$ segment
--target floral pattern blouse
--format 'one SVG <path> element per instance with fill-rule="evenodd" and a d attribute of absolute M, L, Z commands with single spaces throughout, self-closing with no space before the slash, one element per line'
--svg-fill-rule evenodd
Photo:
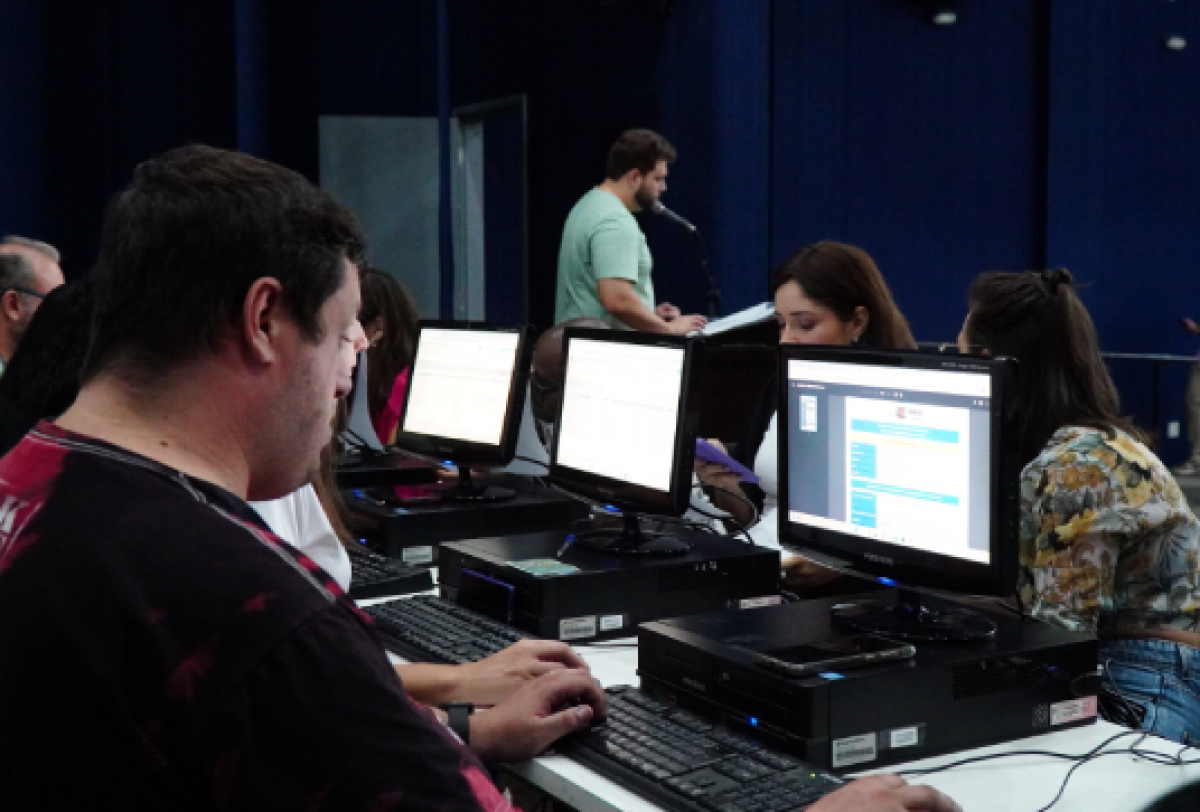
<path fill-rule="evenodd" d="M 1067 426 L 1054 433 L 1044 450 L 1022 471 L 1019 594 L 1034 616 L 1067 629 L 1092 631 L 1109 636 L 1146 629 L 1200 630 L 1200 525 L 1171 474 L 1148 448 L 1119 429 L 1112 436 L 1097 429 Z"/>

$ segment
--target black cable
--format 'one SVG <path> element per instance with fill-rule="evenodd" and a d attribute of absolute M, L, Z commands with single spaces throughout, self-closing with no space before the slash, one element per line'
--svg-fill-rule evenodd
<path fill-rule="evenodd" d="M 340 435 L 343 442 L 357 453 L 369 457 L 375 456 L 382 453 L 371 447 L 369 443 L 360 435 L 353 430 L 347 427 Z"/>
<path fill-rule="evenodd" d="M 1127 730 L 1112 736 L 1090 750 L 1078 755 L 1039 750 L 1026 750 L 1005 752 L 967 758 L 929 769 L 896 771 L 900 776 L 924 776 L 971 764 L 1003 758 L 1021 756 L 1038 756 L 1077 761 L 1067 772 L 1054 798 L 1036 812 L 1046 812 L 1058 803 L 1075 771 L 1087 763 L 1100 757 L 1114 755 L 1132 755 L 1155 764 L 1166 766 L 1187 766 L 1200 763 L 1200 759 L 1182 759 L 1183 753 L 1190 748 L 1185 746 L 1174 755 L 1141 748 L 1142 743 L 1152 737 L 1178 744 L 1170 740 L 1147 731 Z M 1111 743 L 1129 736 L 1138 736 L 1137 740 L 1128 747 L 1115 750 L 1105 750 Z"/>
<path fill-rule="evenodd" d="M 1070 769 L 1064 779 L 1058 793 L 1050 803 L 1037 811 L 1046 812 L 1060 800 L 1072 775 L 1077 769 L 1090 761 L 1104 756 L 1113 755 L 1129 754 L 1147 761 L 1164 766 L 1185 766 L 1200 763 L 1200 759 L 1183 759 L 1182 754 L 1189 747 L 1185 746 L 1174 756 L 1151 750 L 1139 749 L 1142 742 L 1152 737 L 1175 743 L 1171 740 L 1153 733 L 1144 731 L 1129 731 L 1114 737 L 1108 741 L 1127 735 L 1136 734 L 1140 737 L 1130 747 L 1117 750 L 1101 752 L 1091 752 Z"/>
<path fill-rule="evenodd" d="M 550 469 L 549 463 L 521 455 L 514 455 L 514 460 L 520 460 L 541 466 L 548 472 Z"/>
<path fill-rule="evenodd" d="M 743 494 L 723 487 L 706 483 L 701 486 L 707 495 L 709 489 L 716 491 L 720 491 L 736 498 L 748 505 L 751 509 L 753 518 L 745 527 L 753 526 L 761 519 L 757 505 Z M 736 519 L 732 520 L 737 523 Z M 729 513 L 729 511 L 724 512 Z"/>
<path fill-rule="evenodd" d="M 370 448 L 370 443 L 361 435 L 357 433 L 354 429 L 347 427 L 342 434 L 351 436 L 360 446 Z"/>
<path fill-rule="evenodd" d="M 748 532 L 747 528 L 730 515 L 726 515 L 722 516 L 710 513 L 697 507 L 693 504 L 688 508 L 703 516 L 720 521 L 731 521 L 736 527 L 745 537 L 748 544 L 753 545 L 754 543 L 753 539 Z M 712 528 L 704 528 L 711 531 Z"/>
<path fill-rule="evenodd" d="M 1102 669 L 1098 667 L 1095 671 L 1088 672 L 1076 675 L 1069 684 L 1069 689 L 1073 696 L 1080 697 L 1095 695 L 1096 691 L 1092 689 L 1082 689 L 1078 687 L 1078 683 L 1082 680 L 1094 677 L 1098 680 L 1102 675 Z"/>
<path fill-rule="evenodd" d="M 1050 803 L 1040 808 L 1037 812 L 1047 812 L 1061 799 L 1072 776 L 1077 770 L 1094 759 L 1106 755 L 1118 754 L 1125 751 L 1106 752 L 1092 753 L 1081 759 L 1070 768 L 1064 777 L 1056 794 Z M 1134 748 L 1130 747 L 1127 751 L 1132 752 Z M 1118 734 L 1122 736 L 1128 734 Z"/>
<path fill-rule="evenodd" d="M 1042 750 L 1030 750 L 1012 751 L 965 758 L 936 767 L 920 770 L 912 770 L 898 771 L 898 775 L 906 775 L 923 776 L 948 770 L 974 763 L 1009 757 L 1024 756 L 1038 756 L 1051 757 L 1069 760 L 1077 760 L 1091 757 L 1114 741 L 1130 735 L 1147 735 L 1136 731 L 1125 731 L 1111 737 L 1087 752 L 1077 755 L 1067 754 Z"/>
<path fill-rule="evenodd" d="M 1098 705 L 1101 716 L 1108 721 L 1136 730 L 1142 730 L 1147 710 L 1145 706 L 1126 697 L 1111 675 L 1111 658 L 1105 660 L 1101 668 L 1100 690 L 1098 692 Z"/>

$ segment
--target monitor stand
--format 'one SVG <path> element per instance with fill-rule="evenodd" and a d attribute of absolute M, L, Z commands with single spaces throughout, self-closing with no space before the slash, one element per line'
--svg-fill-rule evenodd
<path fill-rule="evenodd" d="M 657 556 L 684 555 L 691 550 L 691 544 L 672 534 L 641 528 L 638 514 L 631 512 L 624 512 L 620 526 L 587 529 L 576 532 L 575 545 L 600 552 L 619 554 Z"/>
<path fill-rule="evenodd" d="M 930 607 L 922 604 L 920 594 L 914 590 L 899 589 L 894 603 L 883 600 L 865 600 L 834 605 L 831 610 L 835 623 L 861 631 L 913 641 L 956 642 L 986 641 L 995 638 L 997 625 L 980 613 L 966 608 L 952 607 Z"/>
<path fill-rule="evenodd" d="M 477 503 L 503 501 L 513 499 L 517 493 L 513 489 L 483 485 L 479 486 L 473 482 L 470 468 L 462 464 L 458 468 L 459 478 L 457 483 L 436 488 L 443 502 Z"/>

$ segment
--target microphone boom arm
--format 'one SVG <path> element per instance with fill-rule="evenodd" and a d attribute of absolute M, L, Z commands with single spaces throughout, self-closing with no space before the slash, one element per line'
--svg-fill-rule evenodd
<path fill-rule="evenodd" d="M 711 272 L 706 246 L 702 236 L 696 226 L 664 205 L 659 201 L 655 201 L 650 208 L 650 212 L 656 215 L 664 216 L 683 226 L 696 238 L 694 243 L 698 261 L 704 277 L 709 318 L 714 318 L 719 314 L 721 306 L 721 292 Z"/>

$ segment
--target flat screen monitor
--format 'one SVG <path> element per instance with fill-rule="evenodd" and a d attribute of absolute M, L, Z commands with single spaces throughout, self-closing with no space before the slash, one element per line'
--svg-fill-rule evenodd
<path fill-rule="evenodd" d="M 370 418 L 368 400 L 368 380 L 367 376 L 368 364 L 367 352 L 363 350 L 358 354 L 353 389 L 350 396 L 350 408 L 347 427 L 341 438 L 343 447 L 365 454 L 386 452 L 379 439 Z"/>
<path fill-rule="evenodd" d="M 686 510 L 690 496 L 703 350 L 702 339 L 624 331 L 569 328 L 565 333 L 565 373 L 560 410 L 551 453 L 550 478 L 560 485 L 622 512 L 626 518 L 623 537 L 602 544 L 596 536 L 578 540 L 615 551 L 678 552 L 688 549 L 672 537 L 646 538 L 636 532 L 636 513 L 678 516 Z"/>
<path fill-rule="evenodd" d="M 459 465 L 460 474 L 469 479 L 468 465 L 503 466 L 514 457 L 528 380 L 532 347 L 529 327 L 459 322 L 428 322 L 421 323 L 395 445 L 414 453 Z"/>
<path fill-rule="evenodd" d="M 1009 595 L 1015 584 L 1019 506 L 1018 492 L 1019 464 L 1007 428 L 1005 393 L 1016 363 L 1007 359 L 785 345 L 780 351 L 779 454 L 779 537 L 782 545 L 834 568 L 903 588 L 935 588 L 970 594 Z M 901 590 L 909 604 L 896 611 L 921 614 L 912 592 Z M 929 615 L 929 639 L 950 635 Z M 867 624 L 874 631 L 898 631 Z"/>

